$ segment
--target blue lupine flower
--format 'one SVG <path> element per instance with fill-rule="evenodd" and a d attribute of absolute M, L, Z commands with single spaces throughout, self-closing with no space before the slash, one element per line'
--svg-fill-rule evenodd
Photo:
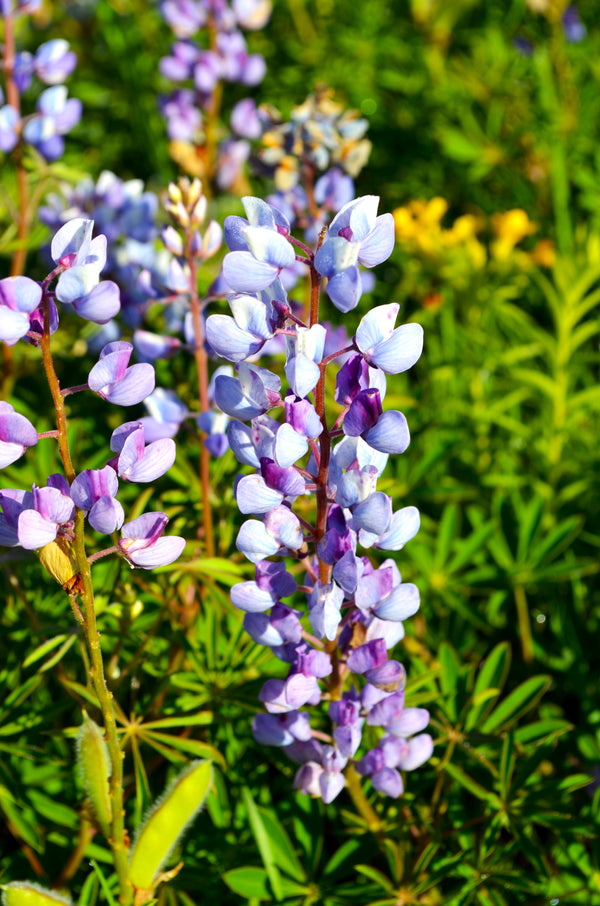
<path fill-rule="evenodd" d="M 62 85 L 55 85 L 43 92 L 38 98 L 36 105 L 38 112 L 25 122 L 23 129 L 23 139 L 37 149 L 42 156 L 51 161 L 58 159 L 64 151 L 64 141 L 62 136 L 71 130 L 81 120 L 82 108 L 81 100 L 74 98 L 68 98 L 68 92 L 66 87 Z"/>
<path fill-rule="evenodd" d="M 423 346 L 423 330 L 421 325 L 414 323 L 403 325 L 394 329 L 395 322 L 399 307 L 396 302 L 371 309 L 360 321 L 355 337 L 355 344 L 368 363 L 389 374 L 398 374 L 412 367 L 420 357 Z"/>
<path fill-rule="evenodd" d="M 77 57 L 70 49 L 69 43 L 63 39 L 54 39 L 41 45 L 37 50 L 33 61 L 33 65 L 36 74 L 41 81 L 48 85 L 56 85 L 62 83 L 75 69 L 77 62 Z"/>

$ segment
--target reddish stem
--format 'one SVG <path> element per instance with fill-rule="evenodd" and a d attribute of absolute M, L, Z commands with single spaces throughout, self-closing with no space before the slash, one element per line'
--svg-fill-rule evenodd
<path fill-rule="evenodd" d="M 205 346 L 201 315 L 201 305 L 198 292 L 197 264 L 192 248 L 193 228 L 187 228 L 185 232 L 185 253 L 190 275 L 189 281 L 190 301 L 194 331 L 194 355 L 196 363 L 198 386 L 198 395 L 201 412 L 207 412 L 210 408 L 208 389 L 208 358 Z M 213 557 L 215 552 L 212 510 L 211 506 L 210 467 L 210 454 L 202 442 L 200 453 L 200 473 L 203 502 L 203 525 L 207 557 Z"/>

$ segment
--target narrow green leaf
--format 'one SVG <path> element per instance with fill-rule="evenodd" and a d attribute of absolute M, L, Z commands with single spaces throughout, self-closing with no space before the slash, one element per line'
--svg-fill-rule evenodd
<path fill-rule="evenodd" d="M 184 752 L 203 759 L 216 760 L 225 768 L 226 766 L 225 760 L 221 753 L 210 744 L 184 737 L 178 737 L 170 734 L 166 734 L 153 731 L 140 733 L 140 738 L 148 741 L 152 740 L 161 743 L 178 751 Z"/>
<path fill-rule="evenodd" d="M 247 811 L 252 831 L 258 846 L 264 866 L 276 899 L 280 901 L 282 897 L 281 880 L 266 828 L 249 789 L 245 786 L 242 791 L 242 795 Z"/>
<path fill-rule="evenodd" d="M 359 873 L 369 878 L 389 894 L 394 893 L 394 886 L 390 879 L 387 877 L 380 871 L 368 865 L 358 864 L 355 867 Z"/>
<path fill-rule="evenodd" d="M 50 639 L 47 640 L 32 651 L 23 662 L 23 667 L 26 668 L 40 659 L 60 645 L 69 637 L 65 634 L 60 634 Z"/>
<path fill-rule="evenodd" d="M 511 654 L 510 647 L 507 642 L 502 642 L 494 648 L 483 664 L 477 676 L 474 687 L 472 704 L 466 719 L 465 726 L 468 731 L 477 726 L 483 715 L 489 710 L 492 700 L 500 694 L 508 674 Z M 490 692 L 495 694 L 485 695 Z"/>
<path fill-rule="evenodd" d="M 486 789 L 482 786 L 469 775 L 464 772 L 461 768 L 451 762 L 445 765 L 445 771 L 462 786 L 474 795 L 481 800 L 491 802 L 498 802 L 497 796 L 491 791 Z"/>
<path fill-rule="evenodd" d="M 550 740 L 572 730 L 573 725 L 566 721 L 558 719 L 548 719 L 546 720 L 538 721 L 516 729 L 515 732 L 515 739 L 522 744 L 535 743 L 542 743 Z"/>
<path fill-rule="evenodd" d="M 269 837 L 277 867 L 286 872 L 292 878 L 299 882 L 307 882 L 306 872 L 296 855 L 294 848 L 285 830 L 278 820 L 274 812 L 262 808 L 258 808 L 264 827 Z"/>
<path fill-rule="evenodd" d="M 515 722 L 521 716 L 534 708 L 548 688 L 551 682 L 550 677 L 543 675 L 530 678 L 520 685 L 503 700 L 487 719 L 481 728 L 482 733 L 492 733 Z"/>
<path fill-rule="evenodd" d="M 185 714 L 178 717 L 169 717 L 143 723 L 142 727 L 144 730 L 153 729 L 169 728 L 183 726 L 205 726 L 211 724 L 215 718 L 211 711 L 201 711 L 200 713 L 194 714 Z"/>

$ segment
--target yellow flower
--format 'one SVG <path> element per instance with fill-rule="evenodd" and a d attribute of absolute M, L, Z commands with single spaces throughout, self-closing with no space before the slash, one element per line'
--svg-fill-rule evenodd
<path fill-rule="evenodd" d="M 498 260 L 504 261 L 508 259 L 516 246 L 523 238 L 536 232 L 538 228 L 537 224 L 529 220 L 527 213 L 521 209 L 513 209 L 509 211 L 496 213 L 491 218 L 493 230 L 497 238 L 490 245 L 491 254 Z"/>

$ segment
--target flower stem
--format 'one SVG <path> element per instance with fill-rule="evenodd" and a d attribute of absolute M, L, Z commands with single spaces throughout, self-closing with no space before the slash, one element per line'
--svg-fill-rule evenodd
<path fill-rule="evenodd" d="M 365 821 L 370 832 L 374 834 L 377 838 L 381 838 L 383 833 L 383 824 L 368 801 L 361 784 L 360 776 L 356 771 L 353 765 L 350 763 L 344 772 L 346 779 L 346 786 L 350 794 L 357 811 Z"/>
<path fill-rule="evenodd" d="M 189 269 L 189 282 L 190 302 L 193 321 L 194 335 L 194 355 L 196 364 L 198 385 L 198 395 L 201 412 L 207 412 L 210 408 L 208 389 L 208 357 L 206 352 L 201 315 L 201 306 L 198 290 L 197 265 L 192 247 L 193 231 L 190 227 L 185 230 L 185 254 Z M 203 443 L 201 445 L 199 466 L 203 501 L 203 523 L 206 551 L 207 557 L 213 557 L 215 552 L 213 521 L 211 502 L 210 463 L 210 453 Z"/>
<path fill-rule="evenodd" d="M 133 899 L 133 888 L 129 880 L 128 853 L 125 841 L 123 798 L 123 755 L 118 741 L 114 705 L 105 677 L 99 634 L 96 621 L 91 569 L 86 553 L 84 535 L 84 511 L 76 508 L 74 529 L 73 552 L 81 582 L 81 594 L 83 617 L 82 624 L 91 660 L 90 677 L 99 702 L 104 724 L 107 745 L 111 765 L 110 792 L 112 803 L 112 818 L 110 844 L 115 868 L 119 881 L 121 906 L 129 906 Z M 44 308 L 44 329 L 41 339 L 41 347 L 44 367 L 54 404 L 57 419 L 59 448 L 67 480 L 71 484 L 75 477 L 67 436 L 67 423 L 64 400 L 54 366 L 50 348 L 49 303 L 46 296 Z M 74 600 L 72 604 L 75 613 Z"/>

